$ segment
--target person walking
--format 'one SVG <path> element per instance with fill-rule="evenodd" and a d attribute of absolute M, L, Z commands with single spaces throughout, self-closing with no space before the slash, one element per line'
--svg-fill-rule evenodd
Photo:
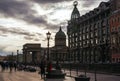
<path fill-rule="evenodd" d="M 14 62 L 14 69 L 16 72 L 17 68 L 17 64 L 18 63 Z"/>
<path fill-rule="evenodd" d="M 11 73 L 14 65 L 13 62 L 9 62 L 10 73 Z"/>
<path fill-rule="evenodd" d="M 40 64 L 40 69 L 41 79 L 45 78 L 45 61 L 43 59 Z"/>
<path fill-rule="evenodd" d="M 2 72 L 5 70 L 5 62 L 3 62 L 5 61 L 1 62 Z"/>

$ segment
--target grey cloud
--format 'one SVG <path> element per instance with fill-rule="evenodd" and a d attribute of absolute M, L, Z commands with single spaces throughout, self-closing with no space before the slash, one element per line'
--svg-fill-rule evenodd
<path fill-rule="evenodd" d="M 29 36 L 24 36 L 24 39 L 29 40 L 33 40 L 33 37 Z"/>
<path fill-rule="evenodd" d="M 1 14 L 6 17 L 10 17 L 15 18 L 22 20 L 23 20 L 28 23 L 38 25 L 40 25 L 48 22 L 45 20 L 46 19 L 45 16 L 35 16 L 34 14 L 38 13 L 34 10 L 30 8 L 32 7 L 32 5 L 30 1 L 28 2 L 27 0 L 26 2 L 24 1 L 10 0 L 3 0 L 1 1 L 0 2 L 0 14 Z"/>
<path fill-rule="evenodd" d="M 59 25 L 55 25 L 48 23 L 50 24 L 46 24 L 46 28 L 44 29 L 51 30 L 56 30 L 58 26 Z"/>
<path fill-rule="evenodd" d="M 28 36 L 24 36 L 24 39 L 27 40 L 39 41 L 40 41 L 40 39 L 36 37 Z"/>
<path fill-rule="evenodd" d="M 0 29 L 1 35 L 0 36 L 6 36 L 8 34 L 15 34 L 20 35 L 31 36 L 35 36 L 35 35 L 22 29 L 18 28 L 19 29 L 15 28 L 8 28 L 1 26 L 0 25 Z"/>
<path fill-rule="evenodd" d="M 35 39 L 33 40 L 35 41 L 39 41 L 41 40 L 37 38 Z"/>
<path fill-rule="evenodd" d="M 6 17 L 9 17 L 19 19 L 24 21 L 28 23 L 28 24 L 32 24 L 37 25 L 40 27 L 45 27 L 45 29 L 49 29 L 52 28 L 52 29 L 56 28 L 56 26 L 52 24 L 47 22 L 47 16 L 42 16 L 44 15 L 40 16 L 36 16 L 34 15 L 38 13 L 34 10 L 30 8 L 33 6 L 33 3 L 34 5 L 33 1 L 35 2 L 46 3 L 53 3 L 65 1 L 65 0 L 29 0 L 29 3 L 28 1 L 20 0 L 3 0 L 1 1 L 0 2 L 0 14 L 1 14 Z M 49 8 L 54 8 L 53 10 L 55 10 L 55 7 L 54 9 L 55 5 L 51 5 L 53 6 L 46 4 L 45 4 L 44 7 Z M 45 5 L 52 6 L 50 7 L 45 6 Z M 16 33 L 15 30 L 14 33 Z M 66 0 L 67 1 L 69 0 Z"/>
<path fill-rule="evenodd" d="M 46 4 L 44 3 L 56 3 L 66 1 L 73 1 L 71 0 L 30 0 L 38 3 Z"/>
<path fill-rule="evenodd" d="M 4 37 L 8 37 L 7 36 L 6 34 L 1 34 L 0 36 Z"/>
<path fill-rule="evenodd" d="M 109 0 L 81 0 L 82 3 L 83 1 L 82 7 L 89 7 L 95 5 L 93 4 L 98 4 L 102 1 L 106 1 L 105 2 Z"/>
<path fill-rule="evenodd" d="M 93 0 L 85 0 L 82 5 L 84 7 L 89 7 L 95 3 L 97 1 Z"/>
<path fill-rule="evenodd" d="M 35 33 L 39 36 L 43 35 L 40 33 L 39 33 Z"/>

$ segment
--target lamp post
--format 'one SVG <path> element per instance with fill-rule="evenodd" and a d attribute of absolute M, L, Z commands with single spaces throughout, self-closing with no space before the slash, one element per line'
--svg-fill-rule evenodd
<path fill-rule="evenodd" d="M 14 60 L 13 55 L 13 51 L 12 54 L 12 61 L 11 59 L 12 63 Z"/>
<path fill-rule="evenodd" d="M 50 59 L 49 54 L 49 42 L 51 34 L 48 30 L 48 33 L 46 33 L 47 37 L 47 42 L 48 40 L 47 47 L 48 45 L 47 56 L 47 60 L 49 60 Z"/>
<path fill-rule="evenodd" d="M 17 64 L 19 61 L 18 60 L 19 50 L 17 50 Z"/>

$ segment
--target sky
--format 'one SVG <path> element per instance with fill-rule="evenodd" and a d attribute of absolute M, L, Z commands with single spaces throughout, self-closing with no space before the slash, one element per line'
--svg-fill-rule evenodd
<path fill-rule="evenodd" d="M 54 46 L 54 38 L 56 31 L 57 33 L 60 27 L 61 26 L 67 37 L 66 31 L 67 33 L 67 27 L 66 29 L 67 23 L 67 21 L 70 20 L 71 14 L 74 7 L 73 4 L 74 0 L 0 0 L 0 55 L 4 56 L 5 55 L 10 55 L 13 51 L 15 55 L 18 49 L 21 54 L 22 52 L 22 48 L 24 44 L 29 43 L 41 43 L 41 47 L 47 47 L 46 33 L 49 31 L 50 33 L 51 31 L 50 47 Z M 99 6 L 100 2 L 105 1 L 105 2 L 109 0 L 75 0 L 78 1 L 78 5 L 77 7 L 80 13 L 80 15 L 83 15 L 88 12 Z"/>

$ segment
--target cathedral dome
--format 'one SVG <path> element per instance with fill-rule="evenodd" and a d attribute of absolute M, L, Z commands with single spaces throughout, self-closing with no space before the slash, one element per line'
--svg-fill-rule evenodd
<path fill-rule="evenodd" d="M 59 30 L 56 34 L 55 37 L 56 38 L 66 38 L 66 36 L 64 32 L 62 31 L 61 26 Z"/>
<path fill-rule="evenodd" d="M 66 46 L 66 36 L 64 32 L 62 31 L 61 26 L 59 30 L 56 34 L 55 37 L 55 46 Z"/>

